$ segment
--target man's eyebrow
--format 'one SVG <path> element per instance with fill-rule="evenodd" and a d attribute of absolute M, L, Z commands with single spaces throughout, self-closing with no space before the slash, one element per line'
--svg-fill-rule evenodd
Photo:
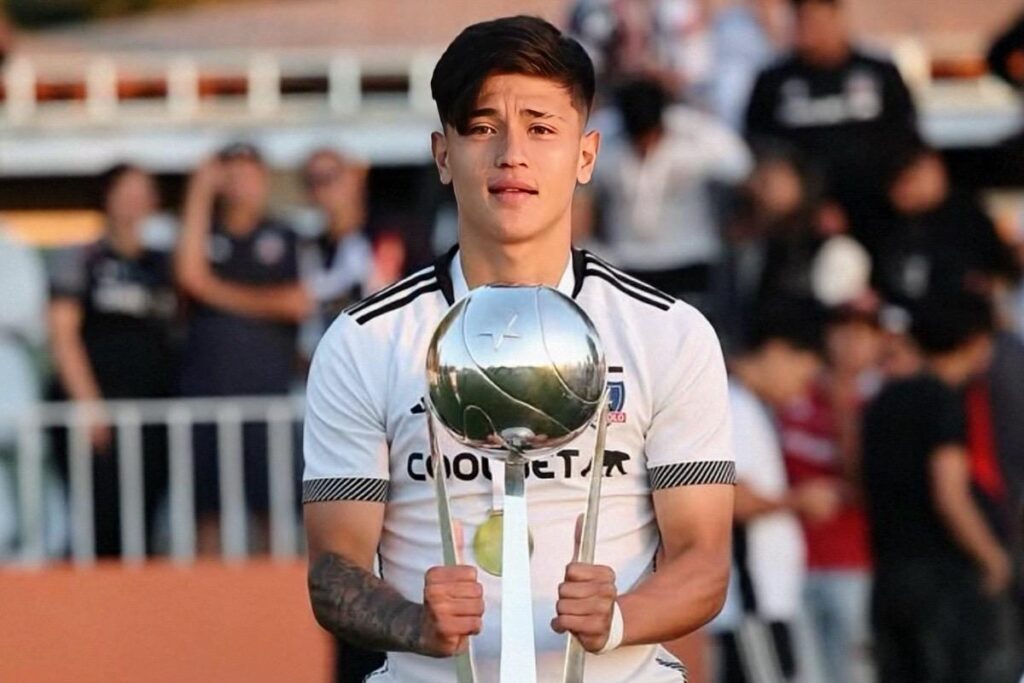
<path fill-rule="evenodd" d="M 521 115 L 536 119 L 559 119 L 564 120 L 564 117 L 553 113 L 532 109 L 522 109 Z M 484 117 L 496 117 L 500 114 L 496 108 L 478 108 L 470 112 L 469 118 Z"/>
<path fill-rule="evenodd" d="M 522 113 L 532 118 L 547 119 L 555 118 L 564 120 L 563 117 L 553 113 L 530 109 L 524 109 Z"/>

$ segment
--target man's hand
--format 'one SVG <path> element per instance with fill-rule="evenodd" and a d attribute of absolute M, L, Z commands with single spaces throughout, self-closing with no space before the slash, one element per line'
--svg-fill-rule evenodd
<path fill-rule="evenodd" d="M 796 487 L 791 494 L 793 509 L 807 520 L 813 523 L 821 523 L 832 519 L 840 510 L 843 502 L 840 488 L 836 481 L 826 478 L 818 478 L 806 482 Z"/>
<path fill-rule="evenodd" d="M 212 196 L 217 194 L 221 191 L 224 181 L 224 170 L 223 163 L 216 157 L 212 157 L 203 161 L 193 174 L 191 180 L 191 185 L 190 189 L 194 192 L 202 192 L 206 196 Z"/>
<path fill-rule="evenodd" d="M 471 566 L 461 565 L 449 567 L 434 567 L 428 570 L 425 576 L 421 651 L 434 657 L 449 657 L 464 651 L 468 646 L 468 638 L 481 632 L 484 608 L 483 587 L 477 580 L 477 569 Z"/>
<path fill-rule="evenodd" d="M 617 595 L 614 570 L 607 566 L 573 562 L 566 567 L 565 579 L 559 586 L 559 598 L 556 604 L 556 616 L 551 623 L 552 629 L 559 634 L 568 632 L 575 636 L 588 652 L 597 652 L 603 648 L 609 637 L 614 606 Z"/>

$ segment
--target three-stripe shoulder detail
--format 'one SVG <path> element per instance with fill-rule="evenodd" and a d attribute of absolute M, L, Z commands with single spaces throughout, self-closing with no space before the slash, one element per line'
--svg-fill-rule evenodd
<path fill-rule="evenodd" d="M 431 266 L 416 273 L 345 309 L 344 313 L 353 318 L 357 324 L 362 325 L 374 318 L 402 307 L 406 305 L 424 293 L 440 291 L 440 285 L 436 276 L 435 268 Z"/>
<path fill-rule="evenodd" d="M 584 252 L 584 275 L 598 278 L 607 282 L 621 292 L 634 299 L 661 310 L 668 310 L 676 300 L 669 295 L 621 271 L 588 252 Z"/>

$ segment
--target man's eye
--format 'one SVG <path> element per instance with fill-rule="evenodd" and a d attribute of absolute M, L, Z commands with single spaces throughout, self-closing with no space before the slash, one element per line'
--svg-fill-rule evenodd
<path fill-rule="evenodd" d="M 547 126 L 535 125 L 530 128 L 530 132 L 536 135 L 551 135 L 555 133 L 555 131 Z"/>
<path fill-rule="evenodd" d="M 495 132 L 493 127 L 485 124 L 476 124 L 470 126 L 469 133 L 473 135 L 486 135 L 491 134 Z"/>

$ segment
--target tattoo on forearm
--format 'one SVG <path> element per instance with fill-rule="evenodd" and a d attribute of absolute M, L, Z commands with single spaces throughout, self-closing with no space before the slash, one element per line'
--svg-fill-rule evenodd
<path fill-rule="evenodd" d="M 309 591 L 314 612 L 318 622 L 336 637 L 357 646 L 377 651 L 421 651 L 422 606 L 403 597 L 394 588 L 361 567 L 336 554 L 324 553 L 311 564 L 309 574 Z"/>

